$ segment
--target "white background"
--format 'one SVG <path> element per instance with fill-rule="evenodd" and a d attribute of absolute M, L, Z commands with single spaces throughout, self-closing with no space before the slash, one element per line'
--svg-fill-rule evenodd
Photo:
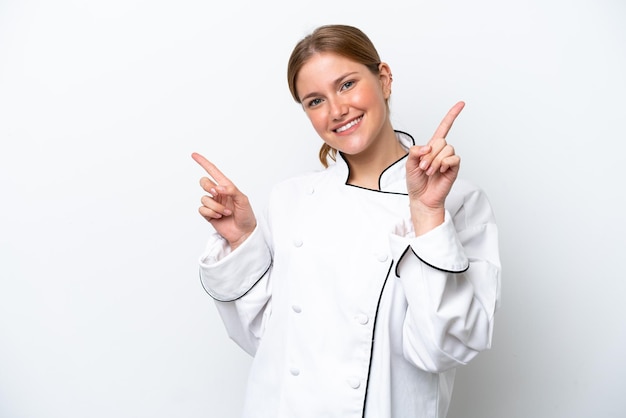
<path fill-rule="evenodd" d="M 286 81 L 286 61 L 293 45 L 314 27 L 328 22 L 359 25 L 372 39 L 394 72 L 392 111 L 395 128 L 411 132 L 420 142 L 427 140 L 449 107 L 461 99 L 468 103 L 448 137 L 463 158 L 462 175 L 481 185 L 490 196 L 500 226 L 503 269 L 502 309 L 498 312 L 493 348 L 460 371 L 449 418 L 619 417 L 626 411 L 626 321 L 624 190 L 623 170 L 626 106 L 626 3 L 620 0 L 435 1 L 257 1 L 215 2 L 194 0 L 0 1 L 0 418 L 93 418 L 238 417 L 250 359 L 226 336 L 213 304 L 198 282 L 197 261 L 210 227 L 198 214 L 201 169 L 189 157 L 196 150 L 214 160 L 262 209 L 270 186 L 284 177 L 319 167 L 316 156 L 320 143 L 302 111 L 290 98 Z"/>

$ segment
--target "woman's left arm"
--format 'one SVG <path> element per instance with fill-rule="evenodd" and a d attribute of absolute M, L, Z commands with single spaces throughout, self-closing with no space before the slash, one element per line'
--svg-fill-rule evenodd
<path fill-rule="evenodd" d="M 395 273 L 402 283 L 408 305 L 403 328 L 403 348 L 405 357 L 415 365 L 428 371 L 437 372 L 467 363 L 480 352 L 491 347 L 495 311 L 500 304 L 500 265 L 497 228 L 491 206 L 483 191 L 464 181 L 458 181 L 448 198 L 443 223 L 427 232 L 410 239 L 398 236 L 392 236 L 391 242 L 394 259 L 397 260 Z"/>

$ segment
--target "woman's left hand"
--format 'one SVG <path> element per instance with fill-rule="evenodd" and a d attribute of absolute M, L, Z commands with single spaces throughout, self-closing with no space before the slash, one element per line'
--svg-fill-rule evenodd
<path fill-rule="evenodd" d="M 414 146 L 410 148 L 406 168 L 407 187 L 410 201 L 413 222 L 416 228 L 416 235 L 423 233 L 442 223 L 444 218 L 444 208 L 445 200 L 453 184 L 457 177 L 460 166 L 460 157 L 456 155 L 453 147 L 446 142 L 446 137 L 455 120 L 466 104 L 462 101 L 455 104 L 443 119 L 430 141 L 425 146 Z"/>

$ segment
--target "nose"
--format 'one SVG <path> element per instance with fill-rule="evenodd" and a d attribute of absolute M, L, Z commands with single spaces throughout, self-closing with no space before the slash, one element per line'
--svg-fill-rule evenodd
<path fill-rule="evenodd" d="M 348 114 L 349 106 L 345 102 L 340 99 L 336 99 L 331 101 L 330 106 L 330 113 L 333 120 L 341 120 L 344 116 Z"/>

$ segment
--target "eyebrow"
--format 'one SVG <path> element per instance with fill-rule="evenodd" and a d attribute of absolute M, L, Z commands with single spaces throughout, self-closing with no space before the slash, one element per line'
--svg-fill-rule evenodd
<path fill-rule="evenodd" d="M 353 71 L 342 75 L 333 81 L 333 85 L 337 85 L 341 83 L 344 79 L 348 77 L 358 73 L 357 71 Z M 307 99 L 311 97 L 319 96 L 322 94 L 317 92 L 316 92 L 312 92 L 301 98 L 300 99 L 301 102 L 303 102 Z"/>

